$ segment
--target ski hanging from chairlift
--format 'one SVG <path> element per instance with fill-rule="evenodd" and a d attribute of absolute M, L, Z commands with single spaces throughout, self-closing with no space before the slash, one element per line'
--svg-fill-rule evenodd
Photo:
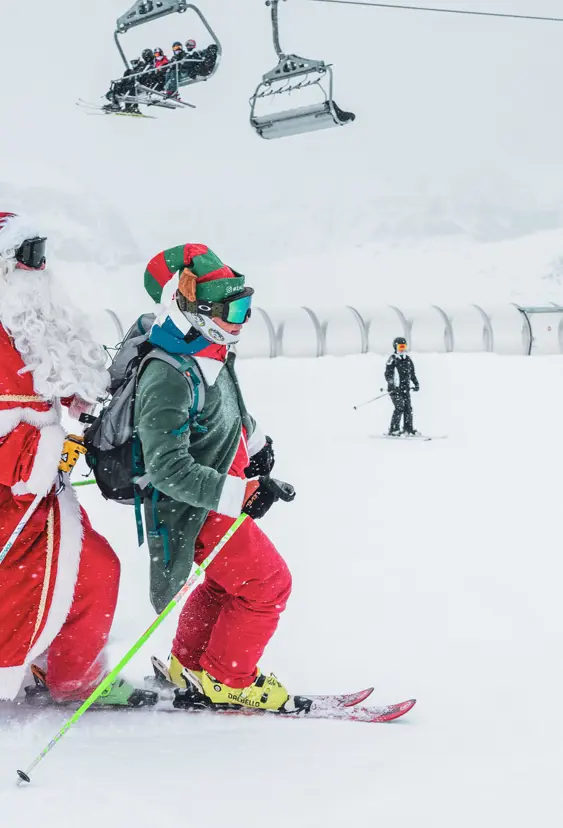
<path fill-rule="evenodd" d="M 356 117 L 354 113 L 344 111 L 335 103 L 333 95 L 333 72 L 332 65 L 319 60 L 312 60 L 292 54 L 286 54 L 281 47 L 279 33 L 279 0 L 266 0 L 266 5 L 271 7 L 272 24 L 274 45 L 279 60 L 276 67 L 265 74 L 250 101 L 251 106 L 250 123 L 254 130 L 264 139 L 274 139 L 352 123 Z M 257 114 L 265 100 L 277 96 L 276 100 L 285 101 L 287 95 L 304 89 L 316 87 L 321 91 L 324 98 L 321 102 L 289 109 L 283 109 L 270 114 Z"/>
<path fill-rule="evenodd" d="M 222 51 L 220 42 L 203 14 L 197 6 L 184 0 L 137 0 L 131 8 L 118 19 L 114 36 L 116 45 L 126 68 L 123 76 L 111 82 L 110 88 L 106 95 L 109 103 L 101 107 L 81 100 L 80 105 L 95 109 L 107 114 L 126 115 L 138 117 L 148 117 L 141 112 L 140 107 L 157 107 L 171 110 L 196 107 L 180 97 L 179 89 L 209 80 L 216 72 L 219 66 Z M 128 61 L 119 37 L 135 27 L 146 24 L 171 14 L 183 13 L 189 10 L 195 12 L 209 35 L 212 43 L 201 50 L 197 50 L 197 43 L 191 38 L 184 43 L 178 40 L 173 45 L 170 60 L 161 48 L 145 49 L 140 57 Z"/>

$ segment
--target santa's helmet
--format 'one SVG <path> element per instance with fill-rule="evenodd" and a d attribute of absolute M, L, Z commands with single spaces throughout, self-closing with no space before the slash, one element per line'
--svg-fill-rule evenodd
<path fill-rule="evenodd" d="M 161 47 L 156 47 L 154 50 L 153 54 L 155 59 L 160 59 L 164 58 L 164 53 Z"/>
<path fill-rule="evenodd" d="M 17 268 L 27 270 L 44 270 L 46 263 L 46 243 L 47 239 L 39 234 L 33 222 L 30 218 L 12 213 L 0 212 L 0 266 L 4 271 L 7 267 L 13 269 Z"/>
<path fill-rule="evenodd" d="M 185 45 L 188 52 L 195 50 L 197 45 L 195 40 L 193 39 L 188 39 Z"/>

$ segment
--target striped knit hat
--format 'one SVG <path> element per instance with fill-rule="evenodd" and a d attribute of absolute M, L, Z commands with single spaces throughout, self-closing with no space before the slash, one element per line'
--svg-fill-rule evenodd
<path fill-rule="evenodd" d="M 224 264 L 205 244 L 184 244 L 161 252 L 148 263 L 144 276 L 144 286 L 154 302 L 160 302 L 165 285 L 178 273 L 180 274 L 179 291 L 191 301 L 200 300 L 210 302 L 219 302 L 232 294 L 240 292 L 244 287 L 245 278 Z"/>

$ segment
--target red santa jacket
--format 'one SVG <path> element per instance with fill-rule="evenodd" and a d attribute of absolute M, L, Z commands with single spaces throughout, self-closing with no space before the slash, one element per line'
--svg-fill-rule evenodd
<path fill-rule="evenodd" d="M 59 465 L 65 434 L 61 424 L 60 405 L 43 399 L 35 393 L 32 372 L 21 373 L 24 363 L 4 329 L 0 325 L 0 550 L 4 546 L 36 494 L 42 495 L 42 499 L 23 531 L 0 565 L 0 699 L 12 699 L 19 689 L 26 664 L 48 647 L 60 630 L 66 618 L 71 604 L 79 566 L 82 532 L 80 508 L 70 486 L 58 497 L 55 492 Z"/>

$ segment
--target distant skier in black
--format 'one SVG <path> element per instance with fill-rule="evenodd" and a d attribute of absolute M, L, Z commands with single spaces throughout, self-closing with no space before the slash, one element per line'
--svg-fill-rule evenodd
<path fill-rule="evenodd" d="M 419 384 L 415 372 L 413 361 L 407 353 L 408 346 L 405 337 L 396 337 L 393 343 L 394 352 L 387 361 L 385 371 L 385 378 L 388 387 L 388 391 L 394 406 L 394 411 L 391 421 L 389 432 L 389 436 L 412 435 L 420 434 L 413 427 L 413 414 L 410 393 L 412 388 L 415 392 L 419 392 Z M 404 428 L 401 432 L 401 421 L 402 417 L 404 421 Z"/>

